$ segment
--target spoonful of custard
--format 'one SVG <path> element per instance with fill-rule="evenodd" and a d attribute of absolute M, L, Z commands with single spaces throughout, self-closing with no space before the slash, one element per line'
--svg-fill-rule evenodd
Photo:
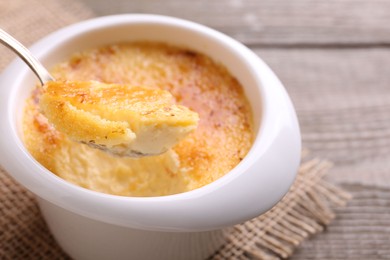
<path fill-rule="evenodd" d="M 175 104 L 173 96 L 167 91 L 143 86 L 131 86 L 123 84 L 110 84 L 94 81 L 56 81 L 37 59 L 20 43 L 0 28 L 0 42 L 14 51 L 18 56 L 22 58 L 38 77 L 43 89 L 39 104 L 41 110 L 51 124 L 59 131 L 64 133 L 72 140 L 86 144 L 90 146 L 118 156 L 139 157 L 155 155 L 163 153 L 173 146 L 196 128 L 199 120 L 198 114 L 183 106 Z"/>

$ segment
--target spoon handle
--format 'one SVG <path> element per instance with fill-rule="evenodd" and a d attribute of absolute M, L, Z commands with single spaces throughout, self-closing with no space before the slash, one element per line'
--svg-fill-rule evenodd
<path fill-rule="evenodd" d="M 27 48 L 22 45 L 22 44 L 7 33 L 1 29 L 0 30 L 0 43 L 1 43 L 12 50 L 13 51 L 31 68 L 38 78 L 42 85 L 47 81 L 51 81 L 55 80 L 53 78 L 43 65 L 33 56 Z"/>

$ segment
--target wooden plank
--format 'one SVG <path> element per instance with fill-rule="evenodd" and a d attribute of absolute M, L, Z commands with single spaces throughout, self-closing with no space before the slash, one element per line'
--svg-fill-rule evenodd
<path fill-rule="evenodd" d="M 365 183 L 369 185 L 390 186 L 390 75 L 388 71 L 390 64 L 390 50 L 381 48 L 367 49 L 301 49 L 255 49 L 256 53 L 262 57 L 278 75 L 290 94 L 297 111 L 301 127 L 304 147 L 308 148 L 315 156 L 329 159 L 335 163 L 335 167 L 331 171 L 329 177 L 338 182 L 347 183 Z"/>
<path fill-rule="evenodd" d="M 390 2 L 385 0 L 330 0 L 326 1 L 300 0 L 289 1 L 281 0 L 206 0 L 190 1 L 174 0 L 162 1 L 158 0 L 136 1 L 118 0 L 114 1 L 98 0 L 82 0 L 99 15 L 104 15 L 122 13 L 153 13 L 174 16 L 195 21 L 212 27 L 230 35 L 246 44 L 267 46 L 282 45 L 365 45 L 390 44 L 390 28 L 387 21 L 390 16 Z"/>
<path fill-rule="evenodd" d="M 389 206 L 390 202 L 390 189 L 379 189 L 367 186 L 353 185 L 344 186 L 354 197 L 346 208 L 336 210 L 336 218 L 332 224 L 328 226 L 326 231 L 304 242 L 296 252 L 291 259 L 293 260 L 304 259 L 368 259 L 372 260 L 379 259 L 390 259 L 389 236 L 389 221 L 383 217 L 390 215 L 390 207 L 382 207 L 384 199 Z"/>

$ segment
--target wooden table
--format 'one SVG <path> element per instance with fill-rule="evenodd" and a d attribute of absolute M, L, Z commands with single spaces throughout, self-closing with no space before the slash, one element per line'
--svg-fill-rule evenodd
<path fill-rule="evenodd" d="M 337 218 L 325 232 L 303 243 L 292 258 L 297 259 L 390 259 L 390 48 L 390 1 L 380 0 L 333 0 L 323 1 L 297 0 L 293 1 L 271 0 L 202 0 L 194 1 L 164 0 L 130 1 L 82 0 L 99 15 L 119 13 L 154 13 L 180 17 L 201 23 L 221 31 L 246 44 L 267 62 L 284 83 L 295 105 L 301 125 L 304 146 L 317 156 L 330 159 L 335 165 L 328 177 L 332 182 L 340 184 L 355 196 L 346 208 L 337 210 Z"/>

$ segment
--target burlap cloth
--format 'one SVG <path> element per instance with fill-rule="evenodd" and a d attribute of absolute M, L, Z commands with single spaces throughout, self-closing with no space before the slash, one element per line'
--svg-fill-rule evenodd
<path fill-rule="evenodd" d="M 335 216 L 332 209 L 336 206 L 342 206 L 351 198 L 349 194 L 322 179 L 331 164 L 324 160 L 309 157 L 304 154 L 302 162 L 297 179 L 290 191 L 279 204 L 262 216 L 242 224 L 236 226 L 228 237 L 226 243 L 210 259 L 276 259 L 285 258 L 291 255 L 296 247 L 311 235 L 321 231 Z M 65 259 L 69 258 L 58 246 L 51 235 L 41 215 L 33 195 L 12 180 L 5 171 L 0 169 L 0 259 Z M 24 44 L 29 45 L 46 34 L 68 24 L 92 17 L 93 13 L 80 3 L 75 1 L 16 0 L 10 1 L 1 0 L 0 5 L 0 27 L 12 34 Z M 0 70 L 15 56 L 5 48 L 0 48 Z"/>

